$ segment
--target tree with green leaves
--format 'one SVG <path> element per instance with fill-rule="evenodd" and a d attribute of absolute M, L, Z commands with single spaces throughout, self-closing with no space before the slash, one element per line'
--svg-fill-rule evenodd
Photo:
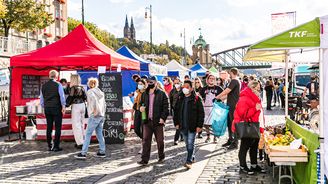
<path fill-rule="evenodd" d="M 4 3 L 4 0 L 0 0 L 0 18 L 3 18 L 5 15 L 7 11 L 6 7 Z"/>
<path fill-rule="evenodd" d="M 10 29 L 15 29 L 20 32 L 31 31 L 38 29 L 43 29 L 53 23 L 54 19 L 51 14 L 46 11 L 46 4 L 37 2 L 34 0 L 4 0 L 4 5 L 7 11 L 5 13 L 0 19 L 0 26 L 3 30 L 5 37 L 8 37 Z"/>

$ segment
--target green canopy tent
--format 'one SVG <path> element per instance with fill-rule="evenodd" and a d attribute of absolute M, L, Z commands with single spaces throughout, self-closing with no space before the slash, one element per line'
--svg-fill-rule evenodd
<path fill-rule="evenodd" d="M 218 71 L 213 65 L 210 69 L 209 67 L 209 71 L 213 73 L 218 73 Z"/>
<path fill-rule="evenodd" d="M 318 17 L 311 21 L 281 33 L 252 45 L 251 45 L 243 59 L 245 61 L 260 61 L 281 62 L 285 62 L 286 69 L 285 78 L 286 84 L 288 83 L 288 67 L 289 57 L 292 49 L 303 49 L 316 48 L 319 50 L 320 78 L 320 121 L 319 125 L 320 135 L 320 149 L 321 159 L 325 161 L 326 167 L 325 173 L 328 175 L 328 162 L 323 159 L 328 157 L 327 150 L 328 146 L 326 142 L 324 150 L 324 133 L 327 140 L 328 132 L 328 126 L 324 128 L 324 122 L 328 121 L 328 109 L 324 102 L 328 103 L 328 74 L 322 72 L 328 69 L 328 16 Z M 288 84 L 286 86 L 285 112 L 288 116 Z M 321 179 L 319 182 L 323 182 L 324 162 L 322 161 L 320 172 Z M 316 180 L 311 180 L 310 183 L 316 183 Z M 295 181 L 301 182 L 301 177 Z"/>

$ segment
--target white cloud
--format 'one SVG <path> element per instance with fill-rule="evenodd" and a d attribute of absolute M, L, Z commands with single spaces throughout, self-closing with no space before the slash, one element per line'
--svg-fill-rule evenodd
<path fill-rule="evenodd" d="M 68 14 L 73 14 L 77 12 L 80 12 L 81 10 L 81 3 L 75 2 L 70 0 L 66 2 L 69 4 L 67 5 L 68 9 Z"/>
<path fill-rule="evenodd" d="M 204 38 L 210 46 L 210 49 L 212 53 L 240 46 L 254 43 L 271 36 L 271 23 L 270 14 L 279 12 L 296 11 L 297 13 L 297 25 L 313 19 L 317 16 L 321 16 L 328 13 L 328 7 L 325 7 L 320 0 L 312 0 L 314 1 L 300 0 L 296 5 L 294 1 L 286 2 L 282 0 L 270 1 L 268 2 L 270 5 L 274 3 L 282 3 L 281 5 L 275 4 L 275 8 L 268 5 L 265 10 L 260 16 L 253 11 L 263 6 L 263 3 L 258 5 L 259 0 L 249 0 L 251 1 L 236 0 L 232 2 L 228 1 L 231 6 L 239 6 L 239 7 L 252 5 L 253 8 L 245 9 L 246 12 L 241 12 L 235 16 L 227 15 L 228 16 L 221 15 L 216 18 L 205 18 L 180 20 L 165 16 L 160 17 L 153 13 L 153 42 L 157 44 L 164 43 L 167 39 L 171 45 L 172 43 L 183 47 L 183 38 L 179 37 L 184 28 L 186 29 L 186 47 L 189 53 L 191 53 L 191 47 L 190 40 L 194 37 L 195 41 L 198 38 L 199 34 L 198 28 L 201 27 Z M 129 22 L 130 24 L 130 17 L 133 17 L 136 30 L 136 36 L 138 40 L 144 40 L 149 41 L 149 19 L 144 19 L 145 7 L 140 7 L 139 9 L 128 13 Z M 100 27 L 107 29 L 117 37 L 123 37 L 124 19 L 115 23 L 111 23 Z"/>

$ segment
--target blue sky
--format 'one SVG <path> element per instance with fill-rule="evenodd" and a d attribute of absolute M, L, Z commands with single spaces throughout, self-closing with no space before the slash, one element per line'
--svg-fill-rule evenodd
<path fill-rule="evenodd" d="M 274 13 L 296 11 L 296 19 L 297 25 L 311 20 L 319 16 L 328 15 L 328 9 L 327 1 L 323 0 L 196 0 L 96 0 L 84 0 L 85 4 L 85 20 L 95 23 L 101 28 L 105 29 L 112 33 L 117 37 L 123 37 L 123 30 L 126 13 L 129 18 L 133 16 L 137 34 L 136 36 L 138 40 L 145 40 L 149 41 L 149 20 L 144 19 L 145 7 L 152 4 L 153 10 L 153 43 L 164 43 L 166 39 L 171 43 L 178 45 L 183 46 L 183 40 L 179 35 L 186 27 L 186 46 L 190 54 L 191 49 L 190 40 L 199 36 L 198 28 L 201 27 L 203 35 L 210 47 L 212 53 L 235 47 L 253 43 L 265 38 L 271 36 L 271 14 Z M 68 16 L 81 20 L 81 0 L 68 0 Z"/>

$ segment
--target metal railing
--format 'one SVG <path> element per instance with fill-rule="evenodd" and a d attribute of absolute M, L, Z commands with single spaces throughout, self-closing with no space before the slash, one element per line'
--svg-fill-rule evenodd
<path fill-rule="evenodd" d="M 0 36 L 0 53 L 9 56 L 24 53 L 29 51 L 34 50 L 37 48 L 37 43 L 35 40 L 31 40 L 27 41 L 26 38 L 15 37 L 11 37 L 9 38 Z"/>
<path fill-rule="evenodd" d="M 9 92 L 7 91 L 0 91 L 0 121 L 3 122 L 7 121 L 8 116 L 8 112 L 9 96 Z"/>

